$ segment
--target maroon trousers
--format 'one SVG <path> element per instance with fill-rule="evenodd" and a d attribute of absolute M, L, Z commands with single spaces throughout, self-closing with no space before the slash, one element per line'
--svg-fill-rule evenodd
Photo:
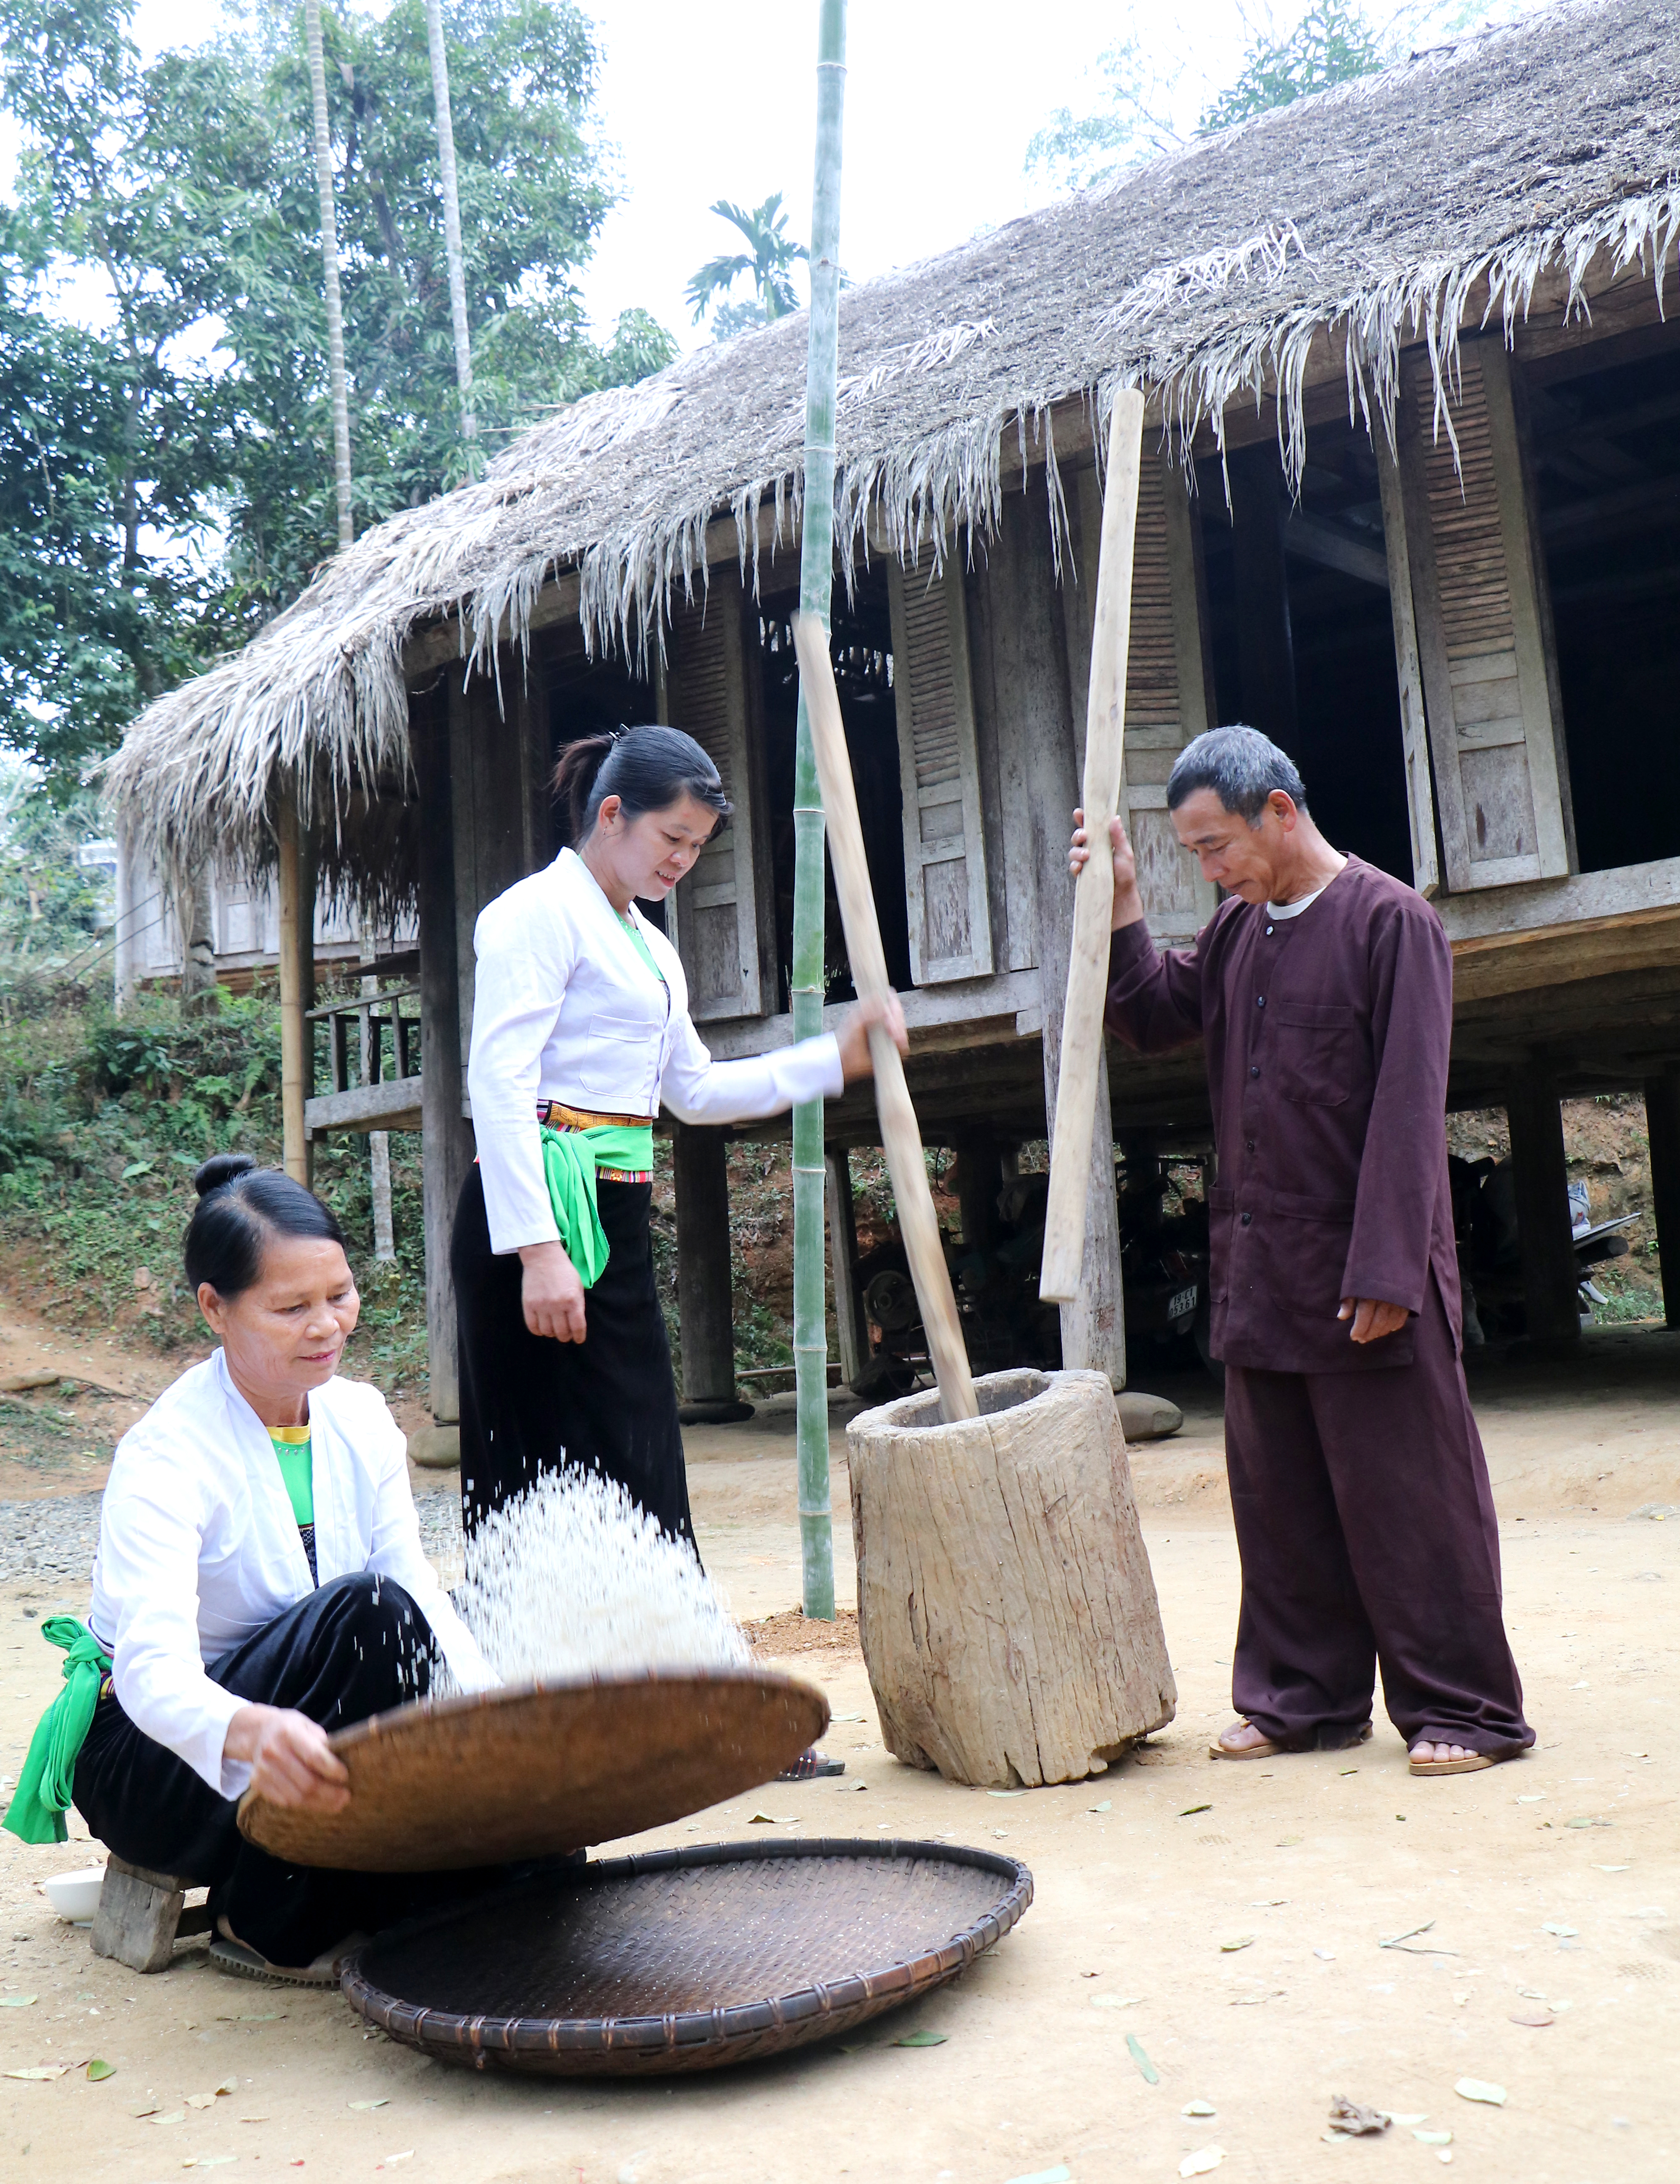
<path fill-rule="evenodd" d="M 1534 1743 L 1522 1714 L 1521 1685 L 1503 1624 L 1498 1530 L 1483 1449 L 1445 1312 L 1432 1279 L 1416 1328 L 1415 1362 L 1388 1371 L 1297 1374 L 1227 1367 L 1227 1463 L 1243 1574 L 1242 1603 L 1232 1671 L 1235 1707 L 1269 1737 L 1289 1740 L 1356 1730 L 1371 1715 L 1376 1664 L 1380 1661 L 1387 1712 L 1410 1746 L 1424 1738 L 1501 1756 Z"/>

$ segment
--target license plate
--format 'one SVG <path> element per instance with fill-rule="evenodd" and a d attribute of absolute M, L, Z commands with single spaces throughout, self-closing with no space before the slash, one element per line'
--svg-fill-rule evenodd
<path fill-rule="evenodd" d="M 1198 1286 L 1193 1284 L 1174 1294 L 1169 1301 L 1166 1314 L 1171 1320 L 1194 1313 L 1199 1298 Z"/>

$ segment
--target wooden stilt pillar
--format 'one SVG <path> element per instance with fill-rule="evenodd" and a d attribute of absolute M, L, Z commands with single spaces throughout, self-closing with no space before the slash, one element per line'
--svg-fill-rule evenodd
<path fill-rule="evenodd" d="M 843 1147 L 831 1147 L 826 1154 L 827 1216 L 838 1346 L 843 1381 L 848 1386 L 856 1381 L 871 1354 L 857 1273 L 858 1257 L 854 1199 L 848 1155 Z"/>
<path fill-rule="evenodd" d="M 964 1245 L 966 1251 L 989 1251 L 997 1242 L 999 1226 L 997 1202 L 1002 1183 L 1002 1167 L 999 1146 L 988 1131 L 959 1134 L 954 1142 L 958 1158 L 957 1181 Z"/>
<path fill-rule="evenodd" d="M 1512 1079 L 1506 1100 L 1520 1236 L 1528 1335 L 1536 1342 L 1554 1344 L 1579 1340 L 1578 1272 L 1571 1236 L 1566 1162 L 1560 1099 L 1555 1083 L 1539 1062 Z"/>
<path fill-rule="evenodd" d="M 309 1028 L 304 1013 L 310 1003 L 303 989 L 303 961 L 305 932 L 313 957 L 312 905 L 305 898 L 302 828 L 295 783 L 287 777 L 279 785 L 277 813 L 279 961 L 281 1047 L 282 1157 L 285 1173 L 308 1185 L 310 1168 L 303 1112 L 309 1090 L 308 1060 Z"/>
<path fill-rule="evenodd" d="M 1644 1080 L 1644 1094 L 1651 1167 L 1654 1212 L 1662 1283 L 1666 1324 L 1672 1329 L 1680 1327 L 1680 1067 L 1672 1067 Z"/>
<path fill-rule="evenodd" d="M 411 739 L 419 788 L 419 916 L 421 994 L 423 1198 L 430 1396 L 433 1418 L 439 1425 L 454 1425 L 460 1417 L 456 1313 L 448 1254 L 456 1203 L 473 1157 L 473 1134 L 463 1114 L 462 1024 L 460 1020 L 454 840 L 451 787 L 449 707 L 459 700 L 459 691 L 440 692 L 412 701 Z"/>
<path fill-rule="evenodd" d="M 678 1262 L 678 1301 L 682 1354 L 681 1418 L 684 1424 L 714 1424 L 751 1418 L 752 1407 L 738 1400 L 734 1377 L 731 1248 L 726 1134 L 722 1129 L 678 1124 L 673 1139 Z"/>

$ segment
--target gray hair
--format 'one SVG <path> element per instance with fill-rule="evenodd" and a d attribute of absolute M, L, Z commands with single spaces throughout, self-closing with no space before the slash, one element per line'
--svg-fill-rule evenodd
<path fill-rule="evenodd" d="M 1242 724 L 1212 728 L 1195 737 L 1181 752 L 1171 771 L 1165 795 L 1169 811 L 1175 811 L 1189 795 L 1204 788 L 1214 791 L 1226 811 L 1243 816 L 1251 827 L 1256 824 L 1272 792 L 1282 791 L 1305 813 L 1308 805 L 1300 772 L 1288 755 L 1260 731 Z"/>

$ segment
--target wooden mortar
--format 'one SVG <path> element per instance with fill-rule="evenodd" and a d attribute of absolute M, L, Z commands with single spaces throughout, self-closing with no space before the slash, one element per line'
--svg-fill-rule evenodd
<path fill-rule="evenodd" d="M 1141 1537 L 1124 1438 L 1108 1378 L 1099 1372 L 1008 1370 L 975 1381 L 978 1417 L 941 1423 L 937 1393 L 917 1394 L 859 1415 L 847 1429 L 861 1644 L 887 1749 L 902 1760 L 961 1783 L 1008 1787 L 1082 1780 L 1175 1714 L 1177 1696 L 1149 1560 Z"/>

